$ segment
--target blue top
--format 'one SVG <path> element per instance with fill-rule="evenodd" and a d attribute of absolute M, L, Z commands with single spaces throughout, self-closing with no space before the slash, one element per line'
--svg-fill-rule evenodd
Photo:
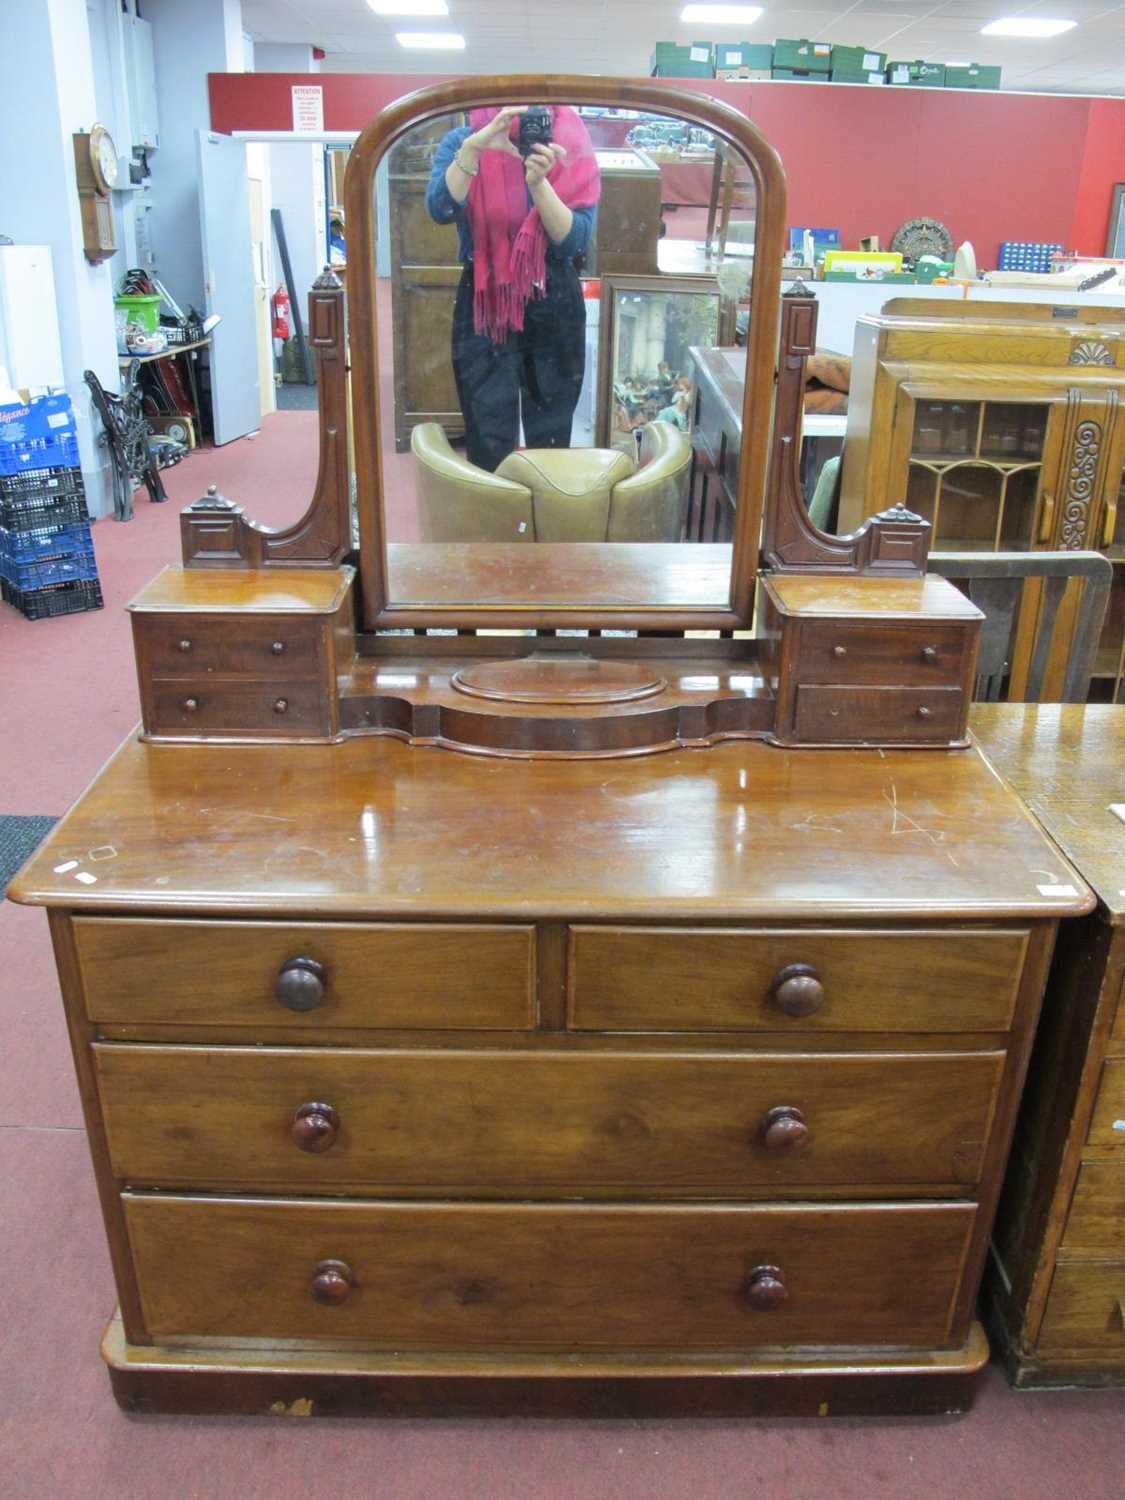
<path fill-rule="evenodd" d="M 450 130 L 440 142 L 433 159 L 432 172 L 426 195 L 426 207 L 432 219 L 439 224 L 457 223 L 459 237 L 459 258 L 463 264 L 472 261 L 472 238 L 465 204 L 457 202 L 449 191 L 445 179 L 446 172 L 463 142 L 474 131 L 468 126 Z M 547 236 L 547 256 L 553 260 L 566 261 L 584 253 L 592 237 L 596 214 L 595 207 L 572 209 L 573 220 L 571 229 L 562 241 L 555 245 Z M 528 209 L 532 208 L 532 198 L 528 192 Z"/>

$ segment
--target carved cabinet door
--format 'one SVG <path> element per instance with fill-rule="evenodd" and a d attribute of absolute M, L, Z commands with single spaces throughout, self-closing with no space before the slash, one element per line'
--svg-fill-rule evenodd
<path fill-rule="evenodd" d="M 1043 485 L 1036 542 L 1039 547 L 1054 550 L 1100 549 L 1111 542 L 1113 526 L 1125 452 L 1125 419 L 1120 411 L 1119 390 L 1072 387 L 1052 403 L 1045 444 Z"/>

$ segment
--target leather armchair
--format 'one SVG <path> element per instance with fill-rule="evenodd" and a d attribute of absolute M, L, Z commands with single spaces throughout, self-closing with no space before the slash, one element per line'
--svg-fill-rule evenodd
<path fill-rule="evenodd" d="M 598 542 L 606 540 L 615 485 L 633 474 L 637 465 L 629 454 L 617 450 L 590 448 L 526 449 L 510 453 L 497 468 L 497 474 L 527 486 L 531 490 L 537 540 L 543 542 Z"/>
<path fill-rule="evenodd" d="M 473 464 L 452 448 L 442 426 L 434 421 L 416 425 L 411 432 L 411 446 L 416 462 L 416 482 L 421 534 L 423 541 L 506 542 L 535 541 L 532 492 L 526 485 L 495 475 Z"/>
<path fill-rule="evenodd" d="M 680 540 L 687 512 L 692 454 L 691 442 L 686 434 L 670 423 L 653 420 L 641 430 L 641 466 L 634 475 L 617 482 L 613 491 L 606 540 L 612 542 L 672 542 Z"/>

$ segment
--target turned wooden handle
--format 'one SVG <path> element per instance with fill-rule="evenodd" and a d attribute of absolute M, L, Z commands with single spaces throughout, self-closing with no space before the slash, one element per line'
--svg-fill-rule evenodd
<path fill-rule="evenodd" d="M 316 1008 L 324 999 L 326 972 L 324 966 L 316 960 L 305 957 L 295 957 L 282 964 L 274 985 L 275 997 L 281 1004 L 296 1012 L 305 1012 Z"/>
<path fill-rule="evenodd" d="M 294 1144 L 303 1151 L 313 1154 L 319 1154 L 329 1149 L 337 1139 L 340 1123 L 338 1112 L 329 1104 L 318 1102 L 308 1102 L 298 1108 L 291 1123 L 290 1134 Z"/>
<path fill-rule="evenodd" d="M 929 719 L 933 713 L 928 706 L 922 705 L 916 709 L 917 716 L 922 719 Z"/>
<path fill-rule="evenodd" d="M 340 1260 L 326 1259 L 317 1264 L 309 1284 L 309 1292 L 314 1301 L 326 1306 L 338 1306 L 348 1299 L 356 1283 L 355 1277 L 348 1264 Z"/>
<path fill-rule="evenodd" d="M 814 967 L 810 965 L 797 963 L 785 966 L 775 976 L 771 986 L 771 994 L 775 1002 L 784 1013 L 792 1018 L 807 1017 L 819 1009 L 824 1002 L 824 988 Z"/>
<path fill-rule="evenodd" d="M 938 660 L 938 649 L 932 645 L 927 645 L 922 648 L 921 655 L 924 661 L 932 664 Z"/>
<path fill-rule="evenodd" d="M 795 1106 L 775 1106 L 766 1112 L 761 1123 L 760 1138 L 766 1149 L 775 1154 L 789 1154 L 799 1151 L 809 1143 L 812 1136 L 803 1112 Z"/>
<path fill-rule="evenodd" d="M 787 1300 L 789 1294 L 779 1268 L 775 1266 L 763 1265 L 755 1268 L 750 1274 L 745 1287 L 745 1297 L 750 1306 L 757 1311 L 773 1311 Z"/>
<path fill-rule="evenodd" d="M 832 651 L 833 656 L 838 659 L 842 659 L 846 657 L 847 653 L 847 648 L 841 644 L 837 644 L 833 646 Z"/>
<path fill-rule="evenodd" d="M 287 712 L 289 706 L 287 698 L 279 698 L 275 700 L 273 707 L 275 713 L 280 714 Z"/>
<path fill-rule="evenodd" d="M 192 648 L 192 641 L 186 638 L 180 640 L 178 643 L 178 648 L 181 653 L 188 653 Z"/>
<path fill-rule="evenodd" d="M 282 655 L 286 649 L 284 641 L 274 641 L 271 646 L 271 651 L 273 655 L 278 656 Z"/>
<path fill-rule="evenodd" d="M 195 697 L 187 697 L 183 702 L 182 706 L 184 710 L 189 713 L 193 713 L 197 711 L 199 706 L 198 701 Z"/>

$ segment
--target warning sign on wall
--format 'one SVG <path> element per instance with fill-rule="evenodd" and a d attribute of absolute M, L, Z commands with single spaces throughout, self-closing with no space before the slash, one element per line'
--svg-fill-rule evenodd
<path fill-rule="evenodd" d="M 293 132 L 298 133 L 320 134 L 324 132 L 323 85 L 294 85 L 292 90 Z"/>

